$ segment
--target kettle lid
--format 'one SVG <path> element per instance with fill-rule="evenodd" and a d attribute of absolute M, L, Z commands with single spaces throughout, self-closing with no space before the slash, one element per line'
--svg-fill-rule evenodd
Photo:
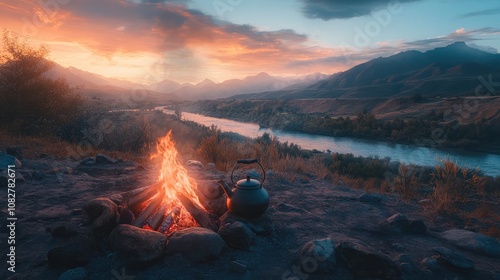
<path fill-rule="evenodd" d="M 242 179 L 238 181 L 237 180 L 236 186 L 237 188 L 244 189 L 255 189 L 260 188 L 261 184 L 261 182 L 255 179 L 251 179 L 250 176 L 247 175 L 246 179 Z"/>

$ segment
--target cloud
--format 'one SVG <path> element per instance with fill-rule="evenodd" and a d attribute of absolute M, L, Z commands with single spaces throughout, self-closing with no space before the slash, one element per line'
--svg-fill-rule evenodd
<path fill-rule="evenodd" d="M 482 40 L 491 36 L 498 36 L 500 33 L 500 29 L 488 27 L 486 28 L 477 29 L 471 30 L 466 30 L 463 28 L 457 29 L 456 31 L 444 36 L 439 36 L 437 37 L 419 40 L 403 43 L 403 45 L 407 47 L 424 48 L 432 48 L 439 47 L 451 44 L 458 41 L 469 42 L 478 41 Z"/>
<path fill-rule="evenodd" d="M 357 1 L 347 0 L 301 0 L 303 4 L 302 11 L 306 18 L 327 20 L 338 19 L 345 19 L 367 15 L 375 10 L 387 7 L 388 5 L 402 3 L 420 1 L 422 0 L 361 0 Z"/>
<path fill-rule="evenodd" d="M 461 18 L 471 17 L 482 16 L 486 16 L 500 14 L 500 6 L 499 8 L 483 10 L 479 11 L 471 12 L 461 15 Z"/>

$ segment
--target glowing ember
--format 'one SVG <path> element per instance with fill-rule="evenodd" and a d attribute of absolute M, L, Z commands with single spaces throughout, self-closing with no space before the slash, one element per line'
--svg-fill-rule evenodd
<path fill-rule="evenodd" d="M 179 162 L 176 148 L 171 136 L 171 131 L 164 137 L 159 139 L 157 145 L 157 152 L 150 157 L 153 158 L 158 158 L 161 162 L 160 175 L 159 173 L 158 182 L 161 182 L 164 192 L 163 204 L 167 205 L 167 213 L 176 207 L 181 209 L 179 214 L 176 218 L 176 222 L 169 231 L 174 231 L 181 228 L 196 226 L 198 225 L 193 218 L 178 199 L 177 194 L 182 194 L 194 203 L 203 208 L 195 191 L 197 187 L 196 181 L 188 176 L 187 171 Z"/>

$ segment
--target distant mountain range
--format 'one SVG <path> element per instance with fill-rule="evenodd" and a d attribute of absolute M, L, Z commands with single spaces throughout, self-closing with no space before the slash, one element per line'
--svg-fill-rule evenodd
<path fill-rule="evenodd" d="M 344 72 L 338 73 L 316 83 L 293 89 L 286 89 L 230 97 L 234 99 L 267 99 L 332 98 L 361 98 L 410 96 L 418 93 L 424 96 L 457 96 L 474 95 L 477 87 L 483 86 L 480 94 L 487 94 L 487 85 L 483 85 L 479 79 L 481 75 L 487 81 L 492 74 L 492 81 L 500 81 L 500 54 L 494 54 L 469 47 L 464 42 L 457 42 L 446 47 L 438 48 L 426 52 L 412 51 L 407 51 L 388 57 L 374 59 L 356 66 Z M 499 87 L 496 94 L 500 91 Z"/>
<path fill-rule="evenodd" d="M 106 77 L 85 71 L 72 67 L 65 68 L 56 64 L 54 68 L 49 71 L 48 76 L 54 78 L 63 78 L 72 86 L 80 88 L 83 94 L 91 98 L 110 99 L 122 99 L 127 96 L 131 95 L 134 91 L 140 91 L 146 94 L 148 101 L 182 100 L 193 100 L 226 98 L 234 95 L 276 90 L 292 87 L 301 88 L 312 84 L 329 76 L 325 74 L 317 73 L 302 76 L 290 77 L 280 77 L 272 76 L 266 73 L 260 73 L 254 76 L 250 76 L 243 79 L 233 79 L 225 81 L 221 83 L 216 83 L 209 79 L 206 79 L 199 83 L 195 84 L 186 83 L 182 84 L 169 80 L 165 80 L 149 85 L 142 85 L 130 82 Z"/>

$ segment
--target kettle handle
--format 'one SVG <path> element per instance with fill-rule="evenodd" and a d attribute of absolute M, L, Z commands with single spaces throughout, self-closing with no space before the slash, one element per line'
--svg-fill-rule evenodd
<path fill-rule="evenodd" d="M 241 159 L 236 161 L 236 163 L 233 168 L 231 174 L 231 183 L 232 181 L 233 185 L 236 185 L 233 179 L 233 174 L 236 169 L 237 169 L 239 163 L 240 164 L 251 164 L 256 163 L 261 167 L 263 174 L 263 178 L 261 182 L 259 179 L 260 185 L 261 187 L 266 178 L 266 173 L 262 165 L 259 160 L 260 159 L 254 158 L 256 159 Z"/>

